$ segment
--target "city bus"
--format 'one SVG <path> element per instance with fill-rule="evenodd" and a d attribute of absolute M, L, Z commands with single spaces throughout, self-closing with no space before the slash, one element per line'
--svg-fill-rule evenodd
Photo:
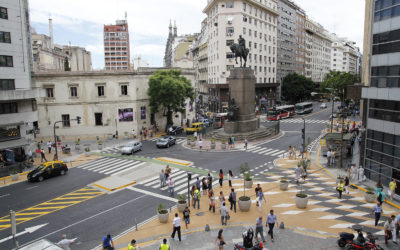
<path fill-rule="evenodd" d="M 216 114 L 215 114 L 213 123 L 213 127 L 216 128 L 222 128 L 224 126 L 224 122 L 228 119 L 227 118 L 228 113 L 218 113 Z"/>
<path fill-rule="evenodd" d="M 313 109 L 313 104 L 310 102 L 305 102 L 301 103 L 297 103 L 295 106 L 296 112 L 296 114 L 303 114 L 312 113 Z"/>
<path fill-rule="evenodd" d="M 269 108 L 267 115 L 267 120 L 278 120 L 293 117 L 295 114 L 295 106 L 293 105 L 285 105 L 283 106 L 276 107 L 272 108 Z"/>

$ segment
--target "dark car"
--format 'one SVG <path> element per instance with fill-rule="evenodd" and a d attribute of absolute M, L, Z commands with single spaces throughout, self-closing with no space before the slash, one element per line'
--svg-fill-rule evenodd
<path fill-rule="evenodd" d="M 165 136 L 161 138 L 157 141 L 156 146 L 159 148 L 163 147 L 167 148 L 175 144 L 176 142 L 176 138 L 172 136 Z"/>
<path fill-rule="evenodd" d="M 180 126 L 172 126 L 172 130 L 169 131 L 169 135 L 173 135 L 182 134 L 182 133 L 184 130 L 184 128 Z"/>
<path fill-rule="evenodd" d="M 35 169 L 28 173 L 27 177 L 28 181 L 32 181 L 30 182 L 37 181 L 42 181 L 45 179 L 60 175 L 64 175 L 68 172 L 68 168 L 66 164 L 62 161 L 51 161 L 53 162 L 48 162 L 44 163 L 39 166 L 38 165 Z"/>

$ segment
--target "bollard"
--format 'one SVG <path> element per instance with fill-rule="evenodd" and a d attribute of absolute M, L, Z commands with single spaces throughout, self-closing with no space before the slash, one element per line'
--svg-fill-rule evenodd
<path fill-rule="evenodd" d="M 284 229 L 284 224 L 285 223 L 281 222 L 279 227 L 280 229 Z"/>
<path fill-rule="evenodd" d="M 138 231 L 138 227 L 136 217 L 135 219 L 135 223 L 136 231 Z"/>
<path fill-rule="evenodd" d="M 206 232 L 210 231 L 210 226 L 207 224 L 206 223 L 205 230 Z"/>

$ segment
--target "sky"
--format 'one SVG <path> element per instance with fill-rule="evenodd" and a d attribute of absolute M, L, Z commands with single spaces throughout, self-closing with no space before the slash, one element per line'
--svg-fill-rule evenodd
<path fill-rule="evenodd" d="M 207 16 L 202 12 L 208 0 L 55 0 L 29 0 L 31 25 L 38 34 L 49 34 L 48 20 L 50 16 L 53 21 L 54 42 L 63 45 L 69 44 L 84 47 L 91 52 L 93 69 L 103 69 L 104 67 L 103 24 L 115 24 L 115 20 L 124 19 L 126 11 L 129 28 L 131 57 L 138 56 L 145 60 L 153 67 L 158 67 L 162 66 L 168 32 L 168 26 L 171 19 L 176 22 L 179 34 L 200 33 L 201 21 Z M 354 42 L 362 49 L 364 14 L 364 0 L 296 0 L 297 4 L 304 9 L 309 17 L 322 25 L 331 33 L 335 33 L 340 37 L 345 37 Z"/>

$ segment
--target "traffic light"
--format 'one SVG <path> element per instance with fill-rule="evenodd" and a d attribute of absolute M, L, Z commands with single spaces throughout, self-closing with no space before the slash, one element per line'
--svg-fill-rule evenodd
<path fill-rule="evenodd" d="M 188 173 L 188 180 L 190 181 L 192 177 L 191 173 Z"/>
<path fill-rule="evenodd" d="M 77 123 L 78 124 L 80 124 L 81 120 L 81 117 L 79 116 L 76 117 Z"/>
<path fill-rule="evenodd" d="M 305 129 L 303 127 L 302 132 L 302 139 L 305 139 Z"/>

